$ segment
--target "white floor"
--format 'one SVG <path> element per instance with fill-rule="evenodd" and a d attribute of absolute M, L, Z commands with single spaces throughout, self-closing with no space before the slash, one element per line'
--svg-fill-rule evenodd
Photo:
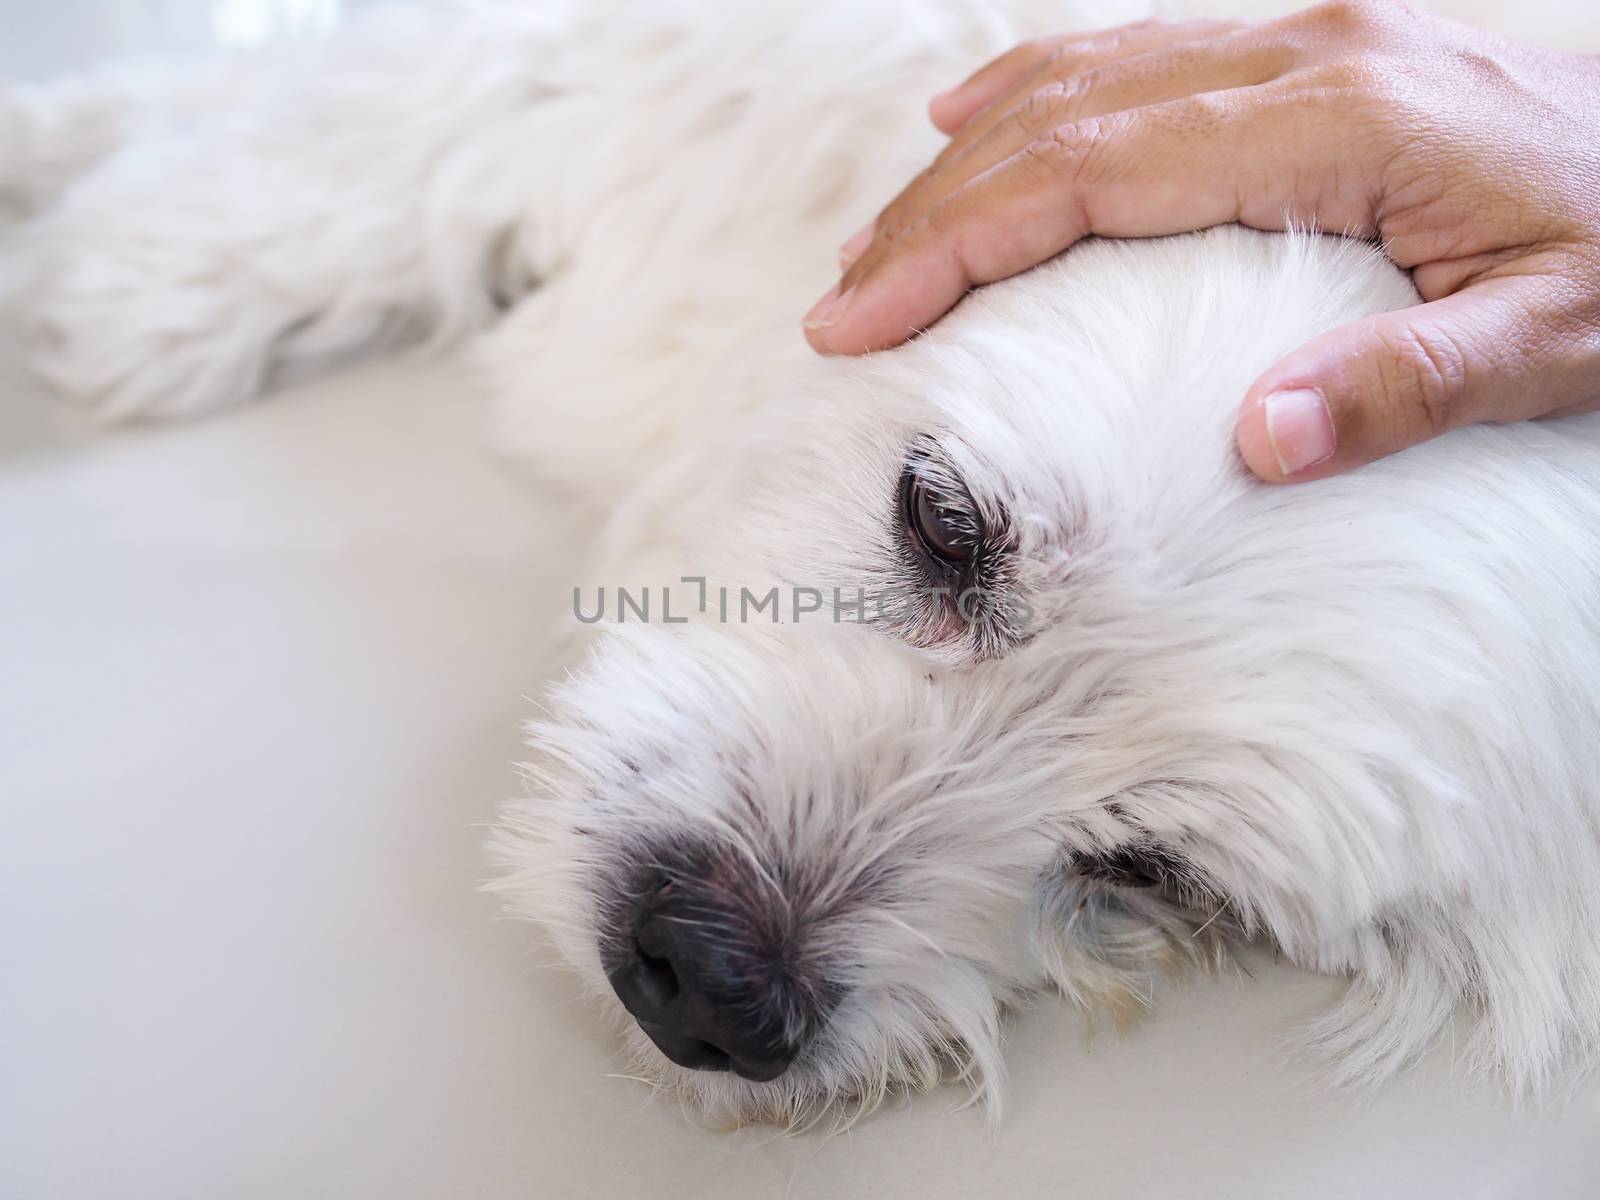
<path fill-rule="evenodd" d="M 1600 1193 L 1600 1085 L 1545 1113 L 1516 1115 L 1499 1095 L 1471 1092 L 1441 1055 L 1375 1098 L 1326 1095 L 1279 1052 L 1282 1034 L 1339 986 L 1261 961 L 1245 976 L 1169 989 L 1156 1015 L 1126 1037 L 1090 1039 L 1065 1007 L 1052 1001 L 1015 1021 L 1008 1115 L 993 1135 L 947 1091 L 897 1105 L 841 1137 L 703 1133 L 615 1070 L 604 1034 L 531 929 L 503 920 L 480 893 L 479 827 L 517 782 L 511 768 L 548 632 L 563 615 L 571 547 L 557 507 L 483 453 L 477 404 L 454 366 L 367 366 L 233 417 L 175 429 L 97 434 L 73 425 L 19 370 L 9 327 L 0 340 L 0 1198 L 543 1197 L 991 1196 L 1592 1199 Z M 333 0 L 0 0 L 0 77 L 40 76 L 108 53 L 321 34 L 340 5 Z"/>

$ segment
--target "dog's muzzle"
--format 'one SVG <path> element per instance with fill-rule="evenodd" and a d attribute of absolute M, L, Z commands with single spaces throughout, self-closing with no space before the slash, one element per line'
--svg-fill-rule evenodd
<path fill-rule="evenodd" d="M 667 881 L 640 904 L 623 936 L 617 938 L 607 964 L 609 981 L 627 1011 L 667 1058 L 688 1069 L 731 1072 L 760 1083 L 776 1079 L 790 1067 L 809 1035 L 794 1032 L 799 1023 L 791 1018 L 793 999 L 778 953 L 763 950 L 743 931 L 695 896 L 693 886 Z"/>

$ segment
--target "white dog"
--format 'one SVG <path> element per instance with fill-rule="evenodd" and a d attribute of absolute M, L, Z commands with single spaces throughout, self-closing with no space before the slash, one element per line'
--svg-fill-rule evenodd
<path fill-rule="evenodd" d="M 821 360 L 802 345 L 798 315 L 827 280 L 835 246 L 936 149 L 921 101 L 1023 36 L 1138 12 L 885 0 L 557 11 L 506 0 L 447 15 L 395 17 L 318 56 L 0 93 L 0 190 L 38 210 L 37 364 L 64 392 L 115 418 L 178 416 L 245 402 L 278 377 L 402 334 L 446 342 L 493 324 L 476 348 L 506 444 L 610 514 L 576 608 L 610 620 L 534 726 L 536 787 L 508 810 L 496 843 L 511 904 L 549 924 L 570 963 L 619 1016 L 638 1064 L 712 1118 L 787 1120 L 861 1108 L 894 1087 L 927 1085 L 953 1062 L 986 1102 L 998 1094 L 1002 1008 L 1048 986 L 1085 1005 L 1136 1008 L 1164 968 L 1222 960 L 1237 937 L 1267 938 L 1296 964 L 1351 976 L 1347 999 L 1304 1034 L 1344 1080 L 1382 1079 L 1459 1023 L 1470 1063 L 1534 1094 L 1600 1060 L 1600 418 L 1468 430 L 1344 478 L 1285 489 L 1256 484 L 1236 462 L 1230 431 L 1239 396 L 1273 359 L 1333 324 L 1414 301 L 1410 281 L 1367 246 L 1225 228 L 1185 238 L 1085 245 L 1024 276 L 984 289 L 907 347 L 861 360 Z"/>

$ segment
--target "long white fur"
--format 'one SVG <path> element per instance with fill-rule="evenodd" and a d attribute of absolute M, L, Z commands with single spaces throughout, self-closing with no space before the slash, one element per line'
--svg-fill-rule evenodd
<path fill-rule="evenodd" d="M 938 1078 L 950 1061 L 997 1107 L 1002 1006 L 1050 984 L 1085 1004 L 1125 1007 L 1171 964 L 1219 959 L 1233 934 L 1262 935 L 1303 966 L 1351 976 L 1348 998 L 1304 1033 L 1341 1080 L 1376 1082 L 1464 1023 L 1467 1065 L 1541 1095 L 1600 1060 L 1600 421 L 1467 430 L 1345 478 L 1287 490 L 1254 484 L 1236 463 L 1229 436 L 1237 400 L 1259 370 L 1318 330 L 1413 300 L 1409 282 L 1366 246 L 1229 229 L 1167 240 L 1094 244 L 977 295 L 905 349 L 860 360 L 818 360 L 800 344 L 796 316 L 826 284 L 834 247 L 937 147 L 921 116 L 923 98 L 1024 35 L 1139 16 L 1143 7 L 905 0 L 559 9 L 501 1 L 386 19 L 312 58 L 0 93 L 0 193 L 35 208 L 37 365 L 65 393 L 115 418 L 184 415 L 248 401 L 280 376 L 402 335 L 446 343 L 473 332 L 503 444 L 608 513 L 582 584 L 661 587 L 689 574 L 738 588 L 898 582 L 890 514 L 907 444 L 933 434 L 980 504 L 1015 521 L 1020 587 L 1041 616 L 1036 636 L 989 662 L 914 648 L 879 630 L 819 623 L 614 627 L 551 694 L 529 795 L 509 806 L 496 845 L 511 906 L 548 923 L 568 958 L 616 1016 L 596 954 L 594 875 L 678 827 L 717 833 L 760 869 L 775 853 L 808 865 L 836 900 L 874 872 L 896 882 L 870 903 L 826 908 L 830 969 L 850 985 L 813 1048 L 771 1085 L 674 1068 L 619 1018 L 636 1063 L 710 1118 L 807 1120 Z M 1181 848 L 1227 901 L 1215 924 L 1072 872 L 1069 855 L 1121 845 L 1143 830 Z"/>

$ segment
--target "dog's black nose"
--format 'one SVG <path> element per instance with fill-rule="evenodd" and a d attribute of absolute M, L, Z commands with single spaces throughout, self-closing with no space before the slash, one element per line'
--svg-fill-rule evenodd
<path fill-rule="evenodd" d="M 647 901 L 634 924 L 631 945 L 625 947 L 608 977 L 622 1004 L 665 1056 L 679 1065 L 693 1069 L 734 1072 L 753 1081 L 775 1080 L 790 1066 L 801 1047 L 781 1026 L 781 998 L 771 993 L 780 985 L 751 961 L 750 949 L 698 915 L 668 884 Z"/>

